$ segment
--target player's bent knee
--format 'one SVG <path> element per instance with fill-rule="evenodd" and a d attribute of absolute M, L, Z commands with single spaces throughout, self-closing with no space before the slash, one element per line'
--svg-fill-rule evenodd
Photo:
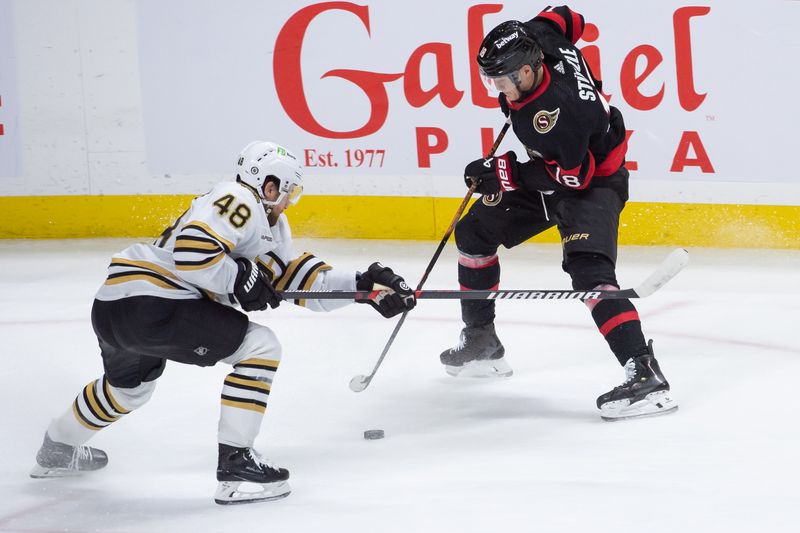
<path fill-rule="evenodd" d="M 138 386 L 131 388 L 120 388 L 109 385 L 110 392 L 118 404 L 125 409 L 129 411 L 137 409 L 149 401 L 156 387 L 156 381 L 143 382 Z"/>
<path fill-rule="evenodd" d="M 480 223 L 477 218 L 467 215 L 457 223 L 454 231 L 456 244 L 459 251 L 466 254 L 476 256 L 489 256 L 497 252 L 498 243 L 493 241 L 487 234 L 486 230 Z"/>
<path fill-rule="evenodd" d="M 241 344 L 237 350 L 227 358 L 223 359 L 223 362 L 233 365 L 249 359 L 267 359 L 276 361 L 280 360 L 282 353 L 282 347 L 275 333 L 268 327 L 252 322 L 250 322 L 244 338 Z"/>
<path fill-rule="evenodd" d="M 455 227 L 454 232 L 455 241 L 460 251 L 461 250 L 467 251 L 471 248 L 470 244 L 475 240 L 474 236 L 475 232 L 472 224 L 469 223 L 467 216 L 458 221 Z"/>
<path fill-rule="evenodd" d="M 564 266 L 564 270 L 569 274 L 572 280 L 572 285 L 575 290 L 591 290 L 601 285 L 609 285 L 618 286 L 615 273 L 615 266 L 611 259 L 604 255 L 595 253 L 575 253 L 567 256 Z"/>

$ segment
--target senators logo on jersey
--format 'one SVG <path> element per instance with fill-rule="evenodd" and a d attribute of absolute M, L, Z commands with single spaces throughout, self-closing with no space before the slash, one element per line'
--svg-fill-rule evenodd
<path fill-rule="evenodd" d="M 501 191 L 495 194 L 483 195 L 482 198 L 482 203 L 488 207 L 492 207 L 498 205 L 502 199 L 503 191 Z"/>
<path fill-rule="evenodd" d="M 534 128 L 538 133 L 543 134 L 548 133 L 555 125 L 558 119 L 560 112 L 560 108 L 557 108 L 553 111 L 541 110 L 534 115 L 533 120 L 533 124 Z"/>

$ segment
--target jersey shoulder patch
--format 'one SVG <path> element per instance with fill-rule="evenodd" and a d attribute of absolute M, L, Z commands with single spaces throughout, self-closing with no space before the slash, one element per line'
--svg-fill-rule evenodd
<path fill-rule="evenodd" d="M 545 134 L 552 130 L 557 123 L 560 112 L 560 108 L 556 108 L 555 110 L 550 111 L 543 109 L 537 112 L 534 116 L 532 121 L 535 131 L 541 134 Z"/>

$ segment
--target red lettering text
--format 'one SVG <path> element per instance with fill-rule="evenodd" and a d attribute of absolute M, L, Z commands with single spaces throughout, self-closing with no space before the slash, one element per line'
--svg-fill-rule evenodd
<path fill-rule="evenodd" d="M 673 15 L 676 66 L 679 100 L 682 108 L 688 111 L 693 111 L 699 107 L 705 98 L 707 94 L 697 94 L 694 90 L 691 38 L 691 33 L 689 22 L 691 17 L 702 16 L 710 12 L 710 7 L 693 6 L 680 8 Z"/>
<path fill-rule="evenodd" d="M 696 131 L 684 131 L 680 140 L 670 171 L 673 172 L 682 172 L 686 166 L 695 166 L 700 168 L 703 173 L 715 173 L 714 169 L 710 161 L 698 134 Z M 688 153 L 691 146 L 696 156 L 695 158 L 689 158 Z"/>
<path fill-rule="evenodd" d="M 449 108 L 455 107 L 461 99 L 464 93 L 455 87 L 454 72 L 452 57 L 452 47 L 444 43 L 428 43 L 417 48 L 412 54 L 407 63 L 404 76 L 404 91 L 409 104 L 415 107 L 422 107 L 438 94 L 443 104 Z M 437 83 L 431 90 L 425 91 L 421 86 L 421 66 L 422 58 L 427 54 L 432 54 L 436 60 Z"/>
<path fill-rule="evenodd" d="M 479 70 L 475 59 L 479 52 L 480 45 L 485 35 L 483 24 L 483 19 L 484 15 L 500 12 L 503 8 L 503 4 L 480 4 L 469 8 L 468 13 L 468 41 L 469 61 L 472 101 L 475 106 L 489 109 L 499 107 L 496 97 L 490 97 L 481 79 Z"/>
<path fill-rule="evenodd" d="M 369 99 L 371 107 L 369 119 L 362 127 L 351 131 L 336 131 L 328 129 L 317 122 L 309 109 L 303 85 L 300 59 L 304 36 L 312 20 L 321 13 L 331 10 L 342 10 L 355 14 L 361 21 L 369 34 L 368 7 L 345 2 L 325 2 L 304 7 L 288 19 L 277 37 L 275 49 L 281 53 L 275 53 L 273 63 L 274 79 L 280 81 L 275 84 L 278 97 L 288 116 L 299 126 L 311 134 L 336 139 L 356 138 L 369 135 L 379 130 L 384 124 L 388 114 L 389 103 L 384 83 L 398 79 L 403 74 L 385 74 L 345 69 L 336 69 L 328 72 L 322 77 L 338 76 L 359 86 Z"/>
<path fill-rule="evenodd" d="M 489 154 L 490 151 L 494 143 L 495 137 L 495 131 L 491 128 L 480 128 L 482 154 Z"/>
<path fill-rule="evenodd" d="M 369 6 L 343 1 L 324 1 L 302 7 L 287 20 L 276 38 L 273 68 L 277 96 L 288 117 L 303 130 L 315 136 L 333 139 L 350 139 L 363 137 L 376 133 L 386 124 L 390 104 L 387 84 L 402 78 L 404 96 L 409 107 L 421 108 L 438 98 L 446 108 L 456 108 L 464 99 L 464 92 L 456 86 L 456 69 L 467 65 L 454 65 L 453 45 L 446 42 L 428 42 L 417 46 L 410 55 L 402 72 L 383 72 L 338 68 L 329 69 L 321 78 L 335 77 L 348 81 L 364 94 L 369 116 L 360 127 L 344 131 L 318 122 L 313 113 L 305 90 L 301 62 L 301 52 L 310 27 L 319 16 L 332 11 L 344 12 L 355 17 L 371 38 Z M 631 108 L 642 111 L 654 110 L 664 102 L 669 75 L 662 66 L 664 58 L 660 48 L 644 43 L 636 46 L 622 59 L 619 75 L 620 96 Z M 696 91 L 693 70 L 691 20 L 710 13 L 710 7 L 688 6 L 676 9 L 672 15 L 678 104 L 690 113 L 701 106 L 707 95 Z M 467 20 L 468 65 L 470 78 L 471 106 L 495 110 L 499 104 L 483 85 L 475 58 L 485 34 L 484 19 L 503 10 L 504 4 L 479 4 L 468 7 Z M 672 163 L 672 172 L 678 172 L 693 165 L 710 174 L 714 169 L 697 132 L 685 131 L 682 135 Z M 430 168 L 432 156 L 447 151 L 449 140 L 445 130 L 435 127 L 417 127 L 415 131 L 419 168 Z M 590 22 L 584 29 L 582 52 L 591 71 L 597 79 L 602 79 L 601 49 L 599 45 L 600 29 Z M 346 154 L 347 161 L 339 160 L 326 149 L 308 149 L 303 153 L 307 167 L 336 167 L 342 164 L 357 166 L 356 152 Z M 480 128 L 480 140 L 483 153 L 487 153 L 493 143 L 495 133 L 492 128 Z M 423 86 L 423 64 L 435 68 L 435 79 Z M 637 160 L 627 160 L 626 166 L 630 171 L 638 170 Z M 608 102 L 613 95 L 601 92 Z M 628 130 L 626 138 L 631 139 L 634 130 Z M 0 136 L 4 132 L 0 123 Z"/>
<path fill-rule="evenodd" d="M 630 171 L 634 171 L 638 170 L 638 162 L 628 159 L 627 154 L 626 155 L 625 168 Z M 626 130 L 626 142 L 630 148 L 630 139 L 635 130 Z"/>
<path fill-rule="evenodd" d="M 448 146 L 448 138 L 446 132 L 440 128 L 432 127 L 418 127 L 416 130 L 416 140 L 418 156 L 418 168 L 431 168 L 431 163 L 430 156 L 434 154 L 439 154 L 444 152 Z M 435 138 L 431 145 L 431 137 Z"/>
<path fill-rule="evenodd" d="M 657 49 L 650 45 L 639 45 L 628 54 L 623 62 L 620 75 L 620 81 L 623 98 L 631 107 L 641 110 L 650 110 L 658 106 L 664 97 L 664 83 L 655 95 L 649 96 L 642 95 L 638 88 L 644 81 L 662 61 L 663 57 Z M 641 75 L 636 75 L 636 65 L 639 57 L 644 57 L 646 61 L 644 70 Z"/>

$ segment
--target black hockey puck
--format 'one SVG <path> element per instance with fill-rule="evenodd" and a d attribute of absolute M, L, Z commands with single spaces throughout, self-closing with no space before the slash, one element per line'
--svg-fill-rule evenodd
<path fill-rule="evenodd" d="M 380 429 L 373 429 L 364 431 L 364 439 L 369 440 L 376 440 L 384 438 L 384 430 Z"/>

